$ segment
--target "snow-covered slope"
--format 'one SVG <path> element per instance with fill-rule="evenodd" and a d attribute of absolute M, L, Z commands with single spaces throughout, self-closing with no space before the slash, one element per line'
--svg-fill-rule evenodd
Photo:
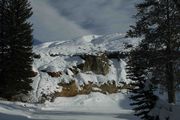
<path fill-rule="evenodd" d="M 125 38 L 125 36 L 124 34 L 116 33 L 117 34 L 103 35 L 91 35 L 85 36 L 71 40 L 62 41 L 50 42 L 42 43 L 44 44 L 34 46 L 34 51 L 37 53 L 44 54 L 48 55 L 49 54 L 70 55 L 86 53 L 90 53 L 92 54 L 103 51 L 127 51 L 131 49 L 125 49 L 125 47 L 128 43 L 129 44 L 136 46 L 138 43 L 139 39 Z"/>
<path fill-rule="evenodd" d="M 37 99 L 44 94 L 50 94 L 56 91 L 61 91 L 62 87 L 57 85 L 60 83 L 68 83 L 74 79 L 79 90 L 81 86 L 87 84 L 91 82 L 94 84 L 100 85 L 106 83 L 115 81 L 117 87 L 122 82 L 128 83 L 129 82 L 126 78 L 126 74 L 125 69 L 126 64 L 123 59 L 108 59 L 109 71 L 107 75 L 96 74 L 91 71 L 87 72 L 83 72 L 77 67 L 78 74 L 74 74 L 72 70 L 74 66 L 77 66 L 81 64 L 85 63 L 85 60 L 80 56 L 85 54 L 88 55 L 98 55 L 107 52 L 126 52 L 133 48 L 132 47 L 138 44 L 139 39 L 135 39 L 125 38 L 123 34 L 115 33 L 117 34 L 103 35 L 105 36 L 99 35 L 91 35 L 85 36 L 71 40 L 62 41 L 48 42 L 40 44 L 34 46 L 34 53 L 40 57 L 34 59 L 33 68 L 37 75 L 32 79 L 34 80 L 33 85 L 34 90 L 32 95 Z M 47 74 L 48 72 L 61 74 L 59 77 L 52 77 Z M 96 89 L 98 88 L 93 88 Z"/>

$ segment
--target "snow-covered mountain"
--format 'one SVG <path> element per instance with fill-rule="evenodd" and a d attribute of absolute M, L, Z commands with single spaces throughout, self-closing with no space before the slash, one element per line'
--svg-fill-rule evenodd
<path fill-rule="evenodd" d="M 79 93 L 83 94 L 92 91 L 97 91 L 113 93 L 119 90 L 117 89 L 110 90 L 111 88 L 106 89 L 106 85 L 112 84 L 114 86 L 122 87 L 122 82 L 127 83 L 130 81 L 126 79 L 126 75 L 125 68 L 126 64 L 124 60 L 119 57 L 121 52 L 122 54 L 128 51 L 138 44 L 139 39 L 135 39 L 125 38 L 123 34 L 117 33 L 116 34 L 104 35 L 91 35 L 85 36 L 71 40 L 61 41 L 48 42 L 40 44 L 34 46 L 35 59 L 33 65 L 33 70 L 35 73 L 34 81 L 32 85 L 34 89 L 33 93 L 34 99 L 38 100 L 44 95 L 50 95 L 56 92 L 61 93 L 57 95 L 64 96 L 74 96 Z M 72 86 L 75 85 L 75 88 L 67 88 L 67 86 Z M 70 92 L 64 89 L 73 89 L 73 91 L 70 90 Z"/>

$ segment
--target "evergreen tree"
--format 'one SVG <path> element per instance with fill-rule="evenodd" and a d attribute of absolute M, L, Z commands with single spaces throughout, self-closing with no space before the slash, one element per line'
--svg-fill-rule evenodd
<path fill-rule="evenodd" d="M 0 96 L 1 96 L 4 90 L 5 86 L 5 81 L 4 79 L 5 75 L 4 68 L 6 65 L 7 48 L 6 34 L 7 30 L 6 21 L 6 15 L 7 7 L 6 9 L 7 4 L 6 0 L 0 0 Z"/>
<path fill-rule="evenodd" d="M 30 84 L 32 82 L 31 78 L 32 68 L 32 60 L 33 62 L 32 53 L 32 25 L 28 22 L 28 18 L 31 17 L 32 13 L 32 9 L 28 0 L 6 0 L 7 2 L 7 8 L 6 12 L 7 16 L 6 21 L 8 30 L 7 31 L 7 35 L 6 40 L 9 47 L 8 52 L 8 56 L 6 60 L 7 65 L 5 67 L 5 81 L 6 87 L 4 93 L 4 97 L 9 98 L 10 98 L 15 95 L 22 93 L 26 94 L 29 90 L 33 89 L 32 88 Z"/>
<path fill-rule="evenodd" d="M 149 68 L 148 70 L 149 64 L 148 66 L 148 61 L 146 58 L 146 54 L 145 50 L 137 48 L 136 50 L 131 51 L 129 58 L 127 70 L 128 70 L 128 78 L 132 80 L 130 92 L 133 93 L 130 97 L 133 101 L 130 105 L 134 106 L 133 110 L 135 111 L 135 115 L 140 117 L 141 119 L 148 120 L 153 120 L 154 118 L 154 116 L 150 116 L 149 113 L 151 110 L 155 105 L 157 98 L 153 93 L 153 87 L 151 83 L 150 84 L 151 77 L 147 75 L 152 71 Z"/>
<path fill-rule="evenodd" d="M 147 59 L 149 63 L 148 67 L 151 68 L 152 75 L 159 67 L 162 72 L 165 72 L 161 75 L 163 76 L 159 76 L 158 79 L 163 80 L 164 76 L 165 75 L 168 94 L 169 103 L 175 103 L 175 86 L 174 67 L 175 61 L 178 59 L 179 55 L 178 56 L 179 52 L 180 40 L 179 42 L 180 36 L 180 32 L 178 26 L 180 16 L 180 11 L 178 11 L 176 4 L 171 0 L 143 0 L 145 1 L 141 3 L 136 6 L 138 11 L 138 13 L 134 16 L 137 20 L 136 25 L 132 27 L 131 25 L 132 29 L 128 31 L 128 36 L 133 37 L 142 37 L 143 39 L 141 43 L 141 48 L 146 48 L 147 55 L 146 58 Z"/>

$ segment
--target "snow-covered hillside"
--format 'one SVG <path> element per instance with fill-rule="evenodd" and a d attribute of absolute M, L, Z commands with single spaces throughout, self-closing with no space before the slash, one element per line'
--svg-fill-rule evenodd
<path fill-rule="evenodd" d="M 138 119 L 134 116 L 130 106 L 129 105 L 130 102 L 126 90 L 121 90 L 121 93 L 116 93 L 119 92 L 115 88 L 121 86 L 122 82 L 127 83 L 130 81 L 126 79 L 126 74 L 125 70 L 126 62 L 122 59 L 118 57 L 119 53 L 129 51 L 134 46 L 138 44 L 137 40 L 130 39 L 124 38 L 124 35 L 116 33 L 118 34 L 104 35 L 105 36 L 96 35 L 92 35 L 80 37 L 73 40 L 65 41 L 59 41 L 36 44 L 33 49 L 34 53 L 34 59 L 33 68 L 34 74 L 32 86 L 33 88 L 31 103 L 11 102 L 4 101 L 0 101 L 0 120 L 32 120 L 37 119 L 46 120 L 71 120 L 90 120 L 94 119 L 103 120 L 135 120 Z M 61 97 L 56 97 L 53 102 L 48 101 L 48 97 L 45 97 L 44 103 L 39 104 L 44 96 L 55 94 L 55 92 L 59 92 Z M 80 93 L 73 97 L 65 97 L 60 92 L 74 93 L 74 88 L 78 93 L 80 90 Z M 117 91 L 118 92 L 111 94 L 103 94 L 108 91 L 112 91 Z M 69 86 L 74 87 L 72 92 L 69 87 Z M 113 54 L 108 57 L 107 53 Z M 102 90 L 108 90 L 105 92 Z"/>
<path fill-rule="evenodd" d="M 99 35 L 91 35 L 85 36 L 71 40 L 62 41 L 48 42 L 40 44 L 34 46 L 34 52 L 38 57 L 34 59 L 33 68 L 37 75 L 32 79 L 34 80 L 33 85 L 34 90 L 33 93 L 33 99 L 38 100 L 43 94 L 48 95 L 53 93 L 56 91 L 61 93 L 62 87 L 57 84 L 62 83 L 69 83 L 74 80 L 79 90 L 81 90 L 81 87 L 90 83 L 95 84 L 98 86 L 102 85 L 106 83 L 111 83 L 115 82 L 116 86 L 120 86 L 122 82 L 128 83 L 130 81 L 126 79 L 126 75 L 125 68 L 126 64 L 124 60 L 119 58 L 115 59 L 116 58 L 107 58 L 106 63 L 103 59 L 101 64 L 108 66 L 108 73 L 103 75 L 101 74 L 97 74 L 90 70 L 86 71 L 81 70 L 76 66 L 80 65 L 85 64 L 86 61 L 82 58 L 83 55 L 87 55 L 100 56 L 100 57 L 96 59 L 101 59 L 101 55 L 105 53 L 122 52 L 126 52 L 128 51 L 138 44 L 139 39 L 135 39 L 125 38 L 123 34 L 115 33 L 117 34 L 103 35 L 105 36 Z M 48 74 L 55 74 L 56 77 L 53 77 Z M 92 64 L 96 64 L 95 61 L 91 60 Z M 100 88 L 95 87 L 91 89 L 95 89 L 97 90 Z M 74 73 L 75 70 L 78 73 Z M 97 65 L 101 63 L 96 63 Z M 89 64 L 91 63 L 86 63 Z"/>
<path fill-rule="evenodd" d="M 48 42 L 34 46 L 34 52 L 38 53 L 42 55 L 58 54 L 61 55 L 70 55 L 86 53 L 93 54 L 98 52 L 111 51 L 128 51 L 131 49 L 125 49 L 126 45 L 130 44 L 134 46 L 136 46 L 138 43 L 139 39 L 125 38 L 125 36 L 124 34 L 116 33 L 115 34 L 103 35 L 91 35 L 85 36 L 71 40 L 62 41 Z"/>
<path fill-rule="evenodd" d="M 138 120 L 138 118 L 133 115 L 132 107 L 128 105 L 132 102 L 128 99 L 129 95 L 127 89 L 122 89 L 123 85 L 129 84 L 130 80 L 126 79 L 126 73 L 125 69 L 126 65 L 126 57 L 124 57 L 125 53 L 127 52 L 137 45 L 138 45 L 139 39 L 133 39 L 125 38 L 124 35 L 117 33 L 103 36 L 97 35 L 91 35 L 82 37 L 67 41 L 60 41 L 41 43 L 34 45 L 34 61 L 33 66 L 34 76 L 32 85 L 33 89 L 30 100 L 35 103 L 8 102 L 0 100 L 0 120 L 38 120 L 36 119 L 45 120 L 93 120 L 91 119 L 100 120 Z M 161 120 L 169 118 L 172 120 L 179 120 L 180 118 L 178 112 L 180 109 L 179 98 L 177 101 L 177 105 L 172 105 L 167 103 L 167 95 L 162 95 L 157 91 L 159 98 L 155 107 L 149 114 L 158 115 Z"/>

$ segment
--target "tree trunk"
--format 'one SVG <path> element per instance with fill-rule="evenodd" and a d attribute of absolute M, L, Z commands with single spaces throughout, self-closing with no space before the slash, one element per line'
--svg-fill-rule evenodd
<path fill-rule="evenodd" d="M 1 79 L 0 83 L 1 81 L 0 86 L 0 95 L 2 95 L 2 94 L 4 90 L 3 90 L 5 87 L 5 81 L 4 79 L 5 75 L 4 70 L 5 64 L 4 66 L 5 58 L 5 42 L 4 44 L 5 40 L 5 34 L 4 36 L 5 30 L 5 24 L 4 26 L 5 22 L 5 17 L 4 19 L 5 15 L 5 0 L 2 0 L 1 2 L 1 6 L 2 6 L 0 10 L 1 17 L 0 20 L 0 28 L 1 26 L 0 31 L 0 67 L 1 65 L 0 70 L 1 68 L 0 73 L 0 79 Z"/>
<path fill-rule="evenodd" d="M 176 97 L 175 93 L 176 93 L 175 87 L 175 83 L 174 70 L 172 58 L 170 56 L 174 55 L 173 54 L 172 41 L 171 37 L 172 37 L 171 21 L 170 16 L 170 0 L 167 0 L 166 3 L 167 20 L 167 47 L 166 51 L 167 51 L 166 57 L 167 55 L 166 71 L 166 80 L 168 92 L 168 102 L 171 103 L 176 103 Z"/>
<path fill-rule="evenodd" d="M 175 82 L 174 71 L 173 67 L 173 63 L 171 62 L 170 62 L 166 64 L 166 78 L 167 82 L 168 96 L 168 102 L 171 103 L 176 103 L 176 97 Z"/>

